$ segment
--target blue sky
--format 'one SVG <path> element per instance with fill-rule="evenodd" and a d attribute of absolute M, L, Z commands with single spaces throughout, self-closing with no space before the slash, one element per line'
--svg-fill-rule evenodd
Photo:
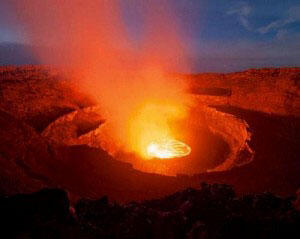
<path fill-rule="evenodd" d="M 195 70 L 210 70 L 210 68 L 205 66 L 201 68 L 206 59 L 220 59 L 217 63 L 222 65 L 222 59 L 243 59 L 235 61 L 239 64 L 243 61 L 246 68 L 248 63 L 249 67 L 291 65 L 289 66 L 300 65 L 300 4 L 299 0 L 246 0 L 242 1 L 234 0 L 168 0 L 171 4 L 174 16 L 174 21 L 177 21 L 182 36 L 190 57 L 195 61 Z M 26 40 L 25 34 L 22 30 L 22 24 L 17 22 L 15 18 L 13 8 L 9 5 L 9 1 L 0 1 L 0 42 L 6 42 L 31 43 Z M 160 2 L 157 0 L 123 0 L 122 3 L 124 18 L 132 35 L 132 39 L 136 41 L 142 39 L 143 29 L 143 25 L 142 16 L 144 9 L 149 3 Z M 229 70 L 224 66 L 224 71 L 236 70 L 233 65 Z M 236 66 L 237 70 L 243 66 Z M 219 67 L 221 71 L 223 67 Z M 215 71 L 212 67 L 211 71 Z"/>
<path fill-rule="evenodd" d="M 210 0 L 206 1 L 178 1 L 178 11 L 185 9 L 186 14 L 180 15 L 181 23 L 195 54 L 201 55 L 201 54 L 214 56 L 251 57 L 268 57 L 286 55 L 300 55 L 300 2 L 296 0 L 255 0 L 247 1 L 225 0 Z M 256 49 L 261 52 L 253 52 Z M 183 3 L 190 2 L 190 5 Z M 288 43 L 289 47 L 285 47 Z"/>

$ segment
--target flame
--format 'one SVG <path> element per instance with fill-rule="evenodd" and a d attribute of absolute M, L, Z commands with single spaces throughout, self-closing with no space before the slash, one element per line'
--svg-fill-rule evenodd
<path fill-rule="evenodd" d="M 162 159 L 175 158 L 183 157 L 189 155 L 191 151 L 191 148 L 186 144 L 180 141 L 173 139 L 166 139 L 156 142 L 152 142 L 148 145 L 147 150 L 148 156 L 152 158 L 158 158 Z"/>

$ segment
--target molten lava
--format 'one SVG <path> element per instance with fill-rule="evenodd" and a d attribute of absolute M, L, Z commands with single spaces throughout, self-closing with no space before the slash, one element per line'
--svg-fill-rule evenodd
<path fill-rule="evenodd" d="M 159 158 L 161 159 L 182 157 L 188 155 L 191 150 L 189 146 L 175 139 L 178 138 L 183 138 L 183 133 L 176 125 L 176 121 L 185 119 L 187 114 L 187 108 L 174 98 L 165 99 L 150 99 L 135 109 L 134 114 L 131 115 L 127 129 L 128 129 L 127 137 L 129 146 L 130 144 L 129 152 L 133 152 L 138 154 L 143 159 Z"/>
<path fill-rule="evenodd" d="M 159 141 L 150 143 L 147 148 L 147 153 L 149 157 L 154 158 L 166 159 L 169 158 L 177 158 L 186 156 L 190 154 L 191 150 L 191 148 L 186 144 L 180 141 L 172 139 L 167 139 Z"/>

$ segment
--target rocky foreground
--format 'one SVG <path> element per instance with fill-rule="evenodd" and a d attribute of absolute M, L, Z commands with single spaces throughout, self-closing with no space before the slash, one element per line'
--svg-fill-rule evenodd
<path fill-rule="evenodd" d="M 294 208 L 300 205 L 295 196 L 286 198 L 278 197 L 271 193 L 253 194 L 237 197 L 232 187 L 222 184 L 210 184 L 202 183 L 200 189 L 189 188 L 161 199 L 141 202 L 133 202 L 123 205 L 111 202 L 105 197 L 95 200 L 81 199 L 74 205 L 70 205 L 67 192 L 57 189 L 46 189 L 30 194 L 20 194 L 8 197 L 0 197 L 0 204 L 1 234 L 6 236 L 5 238 L 124 238 L 185 238 L 189 239 L 196 238 L 278 238 L 300 238 L 300 213 Z"/>

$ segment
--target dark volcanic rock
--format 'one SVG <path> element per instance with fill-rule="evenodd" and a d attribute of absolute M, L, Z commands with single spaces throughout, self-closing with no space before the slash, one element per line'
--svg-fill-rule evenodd
<path fill-rule="evenodd" d="M 59 117 L 74 110 L 88 106 L 94 103 L 86 96 L 80 93 L 75 90 L 62 72 L 59 72 L 54 68 L 43 66 L 23 66 L 21 67 L 0 67 L 0 108 L 12 115 L 16 118 L 28 124 L 40 132 L 45 128 L 53 121 Z"/>
<path fill-rule="evenodd" d="M 72 218 L 69 212 L 69 201 L 66 192 L 56 189 L 44 189 L 40 191 L 32 194 L 19 194 L 9 197 L 1 198 L 0 203 L 1 234 L 2 236 L 7 235 L 3 238 L 71 238 L 68 236 L 73 236 L 72 238 L 77 238 L 74 231 L 76 231 L 75 222 Z"/>
<path fill-rule="evenodd" d="M 300 118 L 293 116 L 287 116 L 271 115 L 266 113 L 244 110 L 238 108 L 228 107 L 218 107 L 218 111 L 224 111 L 230 113 L 247 120 L 252 136 L 249 145 L 255 152 L 255 154 L 252 162 L 241 167 L 218 173 L 210 173 L 197 176 L 198 180 L 205 181 L 212 183 L 221 182 L 228 184 L 233 185 L 238 193 L 254 193 L 268 191 L 281 195 L 289 195 L 297 190 L 300 186 L 299 170 L 300 166 L 299 158 L 300 154 Z"/>
<path fill-rule="evenodd" d="M 38 190 L 47 185 L 53 185 L 47 175 L 52 158 L 54 157 L 51 145 L 46 140 L 36 133 L 34 129 L 4 112 L 0 110 L 0 180 L 0 191 L 4 194 L 9 194 L 21 192 L 30 192 Z"/>
<path fill-rule="evenodd" d="M 232 188 L 226 185 L 213 184 L 215 185 L 202 184 L 201 190 L 192 189 L 188 189 L 158 200 L 143 202 L 145 203 L 132 203 L 125 205 L 118 205 L 109 203 L 106 197 L 96 201 L 82 200 L 77 203 L 76 207 L 79 223 L 86 232 L 97 237 L 108 238 L 295 238 L 300 235 L 298 229 L 300 225 L 300 214 L 293 208 L 291 199 L 280 198 L 268 193 L 240 197 L 236 197 Z"/>
<path fill-rule="evenodd" d="M 188 76 L 184 76 L 191 82 L 191 93 L 195 94 L 198 100 L 208 105 L 228 105 L 240 108 L 274 114 L 300 116 L 300 67 L 296 68 L 278 68 L 252 69 L 242 72 L 223 74 L 209 73 L 211 74 L 197 74 Z"/>
<path fill-rule="evenodd" d="M 8 197 L 0 197 L 0 220 L 5 234 L 10 238 L 135 238 L 179 239 L 184 238 L 188 239 L 249 238 L 298 238 L 300 234 L 299 230 L 300 222 L 300 213 L 292 206 L 294 197 L 282 198 L 269 193 L 247 195 L 240 197 L 236 197 L 234 191 L 229 185 L 217 184 L 210 185 L 203 182 L 200 189 L 187 189 L 160 199 L 140 203 L 134 202 L 122 205 L 110 202 L 106 196 L 97 200 L 83 199 L 79 200 L 75 206 L 75 210 L 70 210 L 67 195 L 64 191 L 56 189 L 47 189 L 31 194 L 21 194 Z"/>

